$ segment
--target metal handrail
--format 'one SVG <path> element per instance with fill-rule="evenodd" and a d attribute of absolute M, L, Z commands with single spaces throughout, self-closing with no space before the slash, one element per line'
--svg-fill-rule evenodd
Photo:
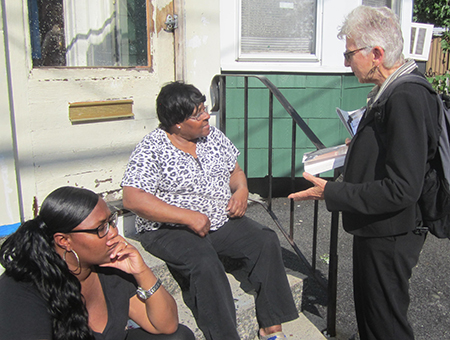
<path fill-rule="evenodd" d="M 330 251 L 330 258 L 328 278 L 327 284 L 321 275 L 316 270 L 317 228 L 318 230 L 318 202 L 316 201 L 314 205 L 313 240 L 313 246 L 312 265 L 305 257 L 295 243 L 293 239 L 294 229 L 294 201 L 291 199 L 290 210 L 290 234 L 288 235 L 273 212 L 271 204 L 273 183 L 272 168 L 273 111 L 273 98 L 274 96 L 292 118 L 292 142 L 291 165 L 291 191 L 294 191 L 295 175 L 295 167 L 296 127 L 298 126 L 317 149 L 325 148 L 324 144 L 318 138 L 301 117 L 281 92 L 268 78 L 262 75 L 244 74 L 215 75 L 212 80 L 210 90 L 212 105 L 211 111 L 215 112 L 219 112 L 219 128 L 226 134 L 226 77 L 244 77 L 244 162 L 243 166 L 246 176 L 248 171 L 248 77 L 257 78 L 269 91 L 269 134 L 268 157 L 269 196 L 267 205 L 262 202 L 255 201 L 263 206 L 292 247 L 311 274 L 322 287 L 327 288 L 328 297 L 327 310 L 327 327 L 326 332 L 328 336 L 336 336 L 336 312 L 337 290 L 337 247 L 338 213 L 332 213 L 331 224 Z"/>

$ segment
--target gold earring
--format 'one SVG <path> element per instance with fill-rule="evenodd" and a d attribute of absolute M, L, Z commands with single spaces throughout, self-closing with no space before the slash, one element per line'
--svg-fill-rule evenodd
<path fill-rule="evenodd" d="M 69 268 L 69 270 L 72 274 L 77 275 L 81 273 L 81 266 L 78 254 L 73 250 L 70 250 L 69 252 L 73 253 L 77 261 L 77 267 L 75 271 L 71 271 Z M 66 263 L 68 267 L 68 265 L 66 259 L 66 255 L 68 251 L 66 250 L 65 248 L 63 256 L 63 259 Z"/>

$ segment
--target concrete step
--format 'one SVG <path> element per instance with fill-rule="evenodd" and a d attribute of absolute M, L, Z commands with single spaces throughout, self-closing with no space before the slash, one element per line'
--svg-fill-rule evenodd
<path fill-rule="evenodd" d="M 258 330 L 259 328 L 256 319 L 254 305 L 254 293 L 250 288 L 249 284 L 242 277 L 241 272 L 238 270 L 227 274 L 231 286 L 236 307 L 237 315 L 238 331 L 242 340 L 258 340 Z M 156 276 L 162 280 L 165 288 L 172 294 L 177 302 L 180 322 L 190 328 L 195 334 L 197 340 L 205 340 L 204 336 L 198 327 L 194 318 L 190 310 L 184 302 L 181 289 L 164 262 L 145 251 L 139 243 L 131 238 L 127 238 L 127 241 L 136 247 L 141 253 L 148 266 L 152 269 Z M 287 271 L 287 275 L 300 317 L 283 325 L 283 329 L 288 339 L 303 340 L 313 340 L 326 339 L 321 333 L 300 311 L 303 289 L 303 280 L 295 272 Z"/>

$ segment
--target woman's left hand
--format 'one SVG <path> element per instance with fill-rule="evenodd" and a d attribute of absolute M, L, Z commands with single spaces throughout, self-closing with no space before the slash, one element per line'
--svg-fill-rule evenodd
<path fill-rule="evenodd" d="M 134 246 L 128 243 L 122 236 L 118 235 L 113 238 L 108 240 L 106 244 L 113 249 L 110 255 L 111 262 L 99 265 L 102 267 L 112 267 L 117 268 L 125 272 L 133 275 L 141 273 L 148 268 L 138 250 Z"/>
<path fill-rule="evenodd" d="M 242 190 L 238 190 L 234 192 L 229 201 L 227 206 L 228 216 L 231 218 L 238 218 L 242 217 L 245 213 L 247 208 L 248 192 L 249 191 L 242 188 Z"/>
<path fill-rule="evenodd" d="M 288 196 L 289 199 L 293 199 L 294 201 L 315 200 L 324 200 L 324 192 L 327 181 L 321 178 L 317 177 L 305 172 L 303 173 L 303 177 L 314 185 L 314 186 L 308 189 L 299 192 L 293 193 Z"/>

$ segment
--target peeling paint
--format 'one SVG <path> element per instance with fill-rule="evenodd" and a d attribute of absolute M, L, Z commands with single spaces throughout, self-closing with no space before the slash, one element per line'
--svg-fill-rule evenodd
<path fill-rule="evenodd" d="M 101 180 L 97 179 L 96 178 L 94 182 L 95 184 L 95 188 L 99 187 L 100 185 L 100 184 L 109 182 L 112 183 L 113 183 L 113 179 L 112 178 L 108 178 L 108 179 Z"/>
<path fill-rule="evenodd" d="M 9 186 L 14 182 L 11 182 L 8 175 L 10 171 L 4 157 L 0 156 L 0 172 L 3 186 L 4 190 L 4 199 L 3 203 L 9 220 L 12 221 L 14 220 L 14 215 L 12 211 L 12 203 L 10 199 L 10 195 L 13 193 L 13 189 Z"/>
<path fill-rule="evenodd" d="M 65 175 L 64 177 L 69 177 L 82 175 L 91 173 L 95 173 L 97 171 L 84 171 L 86 172 L 82 172 L 70 174 Z"/>
<path fill-rule="evenodd" d="M 187 47 L 192 48 L 197 48 L 201 46 L 202 45 L 202 41 L 199 36 L 195 36 L 187 42 Z"/>
<path fill-rule="evenodd" d="M 160 8 L 157 9 L 156 14 L 156 32 L 158 33 L 165 29 L 165 25 L 166 19 L 169 14 L 173 16 L 174 15 L 173 6 L 173 2 L 170 2 L 169 4 L 164 7 Z"/>
<path fill-rule="evenodd" d="M 204 16 L 202 16 L 201 19 L 202 24 L 205 25 L 205 26 L 210 24 L 209 20 Z"/>

